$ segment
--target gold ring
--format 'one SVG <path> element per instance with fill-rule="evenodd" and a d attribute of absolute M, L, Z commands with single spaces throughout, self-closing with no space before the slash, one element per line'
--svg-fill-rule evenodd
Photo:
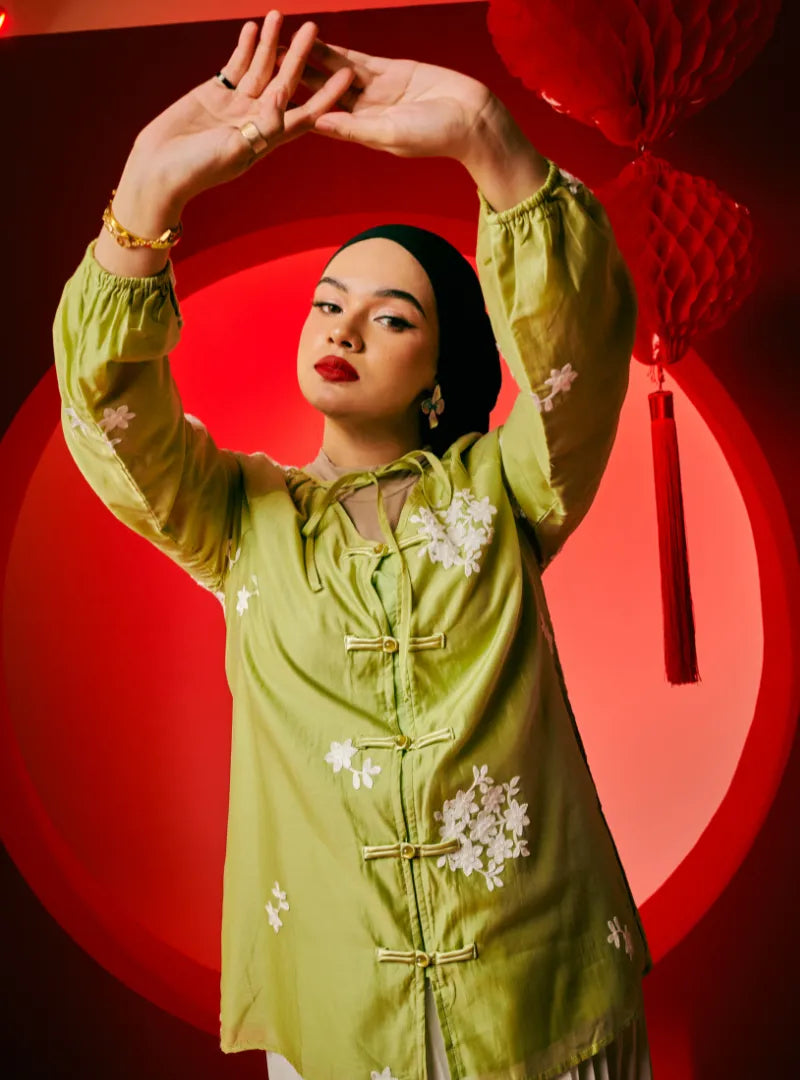
<path fill-rule="evenodd" d="M 268 147 L 268 140 L 265 139 L 253 121 L 249 121 L 238 129 L 242 135 L 247 140 L 256 157 L 262 154 Z"/>

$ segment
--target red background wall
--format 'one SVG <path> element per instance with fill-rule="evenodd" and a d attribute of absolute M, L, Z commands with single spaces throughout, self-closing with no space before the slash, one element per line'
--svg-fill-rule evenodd
<path fill-rule="evenodd" d="M 5 213 L 6 287 L 2 290 L 4 359 L 0 376 L 0 431 L 51 363 L 50 327 L 60 291 L 95 229 L 135 132 L 154 114 L 225 61 L 237 32 L 237 23 L 207 23 L 6 40 L 0 44 L 5 164 L 0 181 Z M 764 244 L 762 276 L 757 290 L 724 331 L 697 345 L 704 359 L 724 382 L 759 439 L 786 501 L 796 536 L 800 530 L 796 423 L 798 383 L 792 319 L 798 305 L 797 226 L 794 191 L 798 154 L 789 88 L 800 23 L 796 6 L 788 4 L 765 51 L 724 96 L 685 124 L 674 138 L 653 149 L 682 169 L 708 177 L 749 208 Z M 656 1080 L 713 1080 L 794 1075 L 795 972 L 800 966 L 800 944 L 792 886 L 796 874 L 800 763 L 796 745 L 769 817 L 738 873 L 706 917 L 648 976 L 645 987 Z M 46 913 L 5 854 L 2 860 L 4 987 L 2 1051 L 14 1077 L 265 1076 L 260 1054 L 220 1055 L 215 1039 L 162 1012 L 118 982 L 83 952 Z M 373 206 L 383 215 L 387 184 L 396 192 L 396 210 L 477 215 L 473 181 L 457 163 L 438 160 L 408 161 L 310 136 L 296 142 L 231 186 L 207 194 L 185 214 L 186 234 L 175 261 L 205 245 L 282 220 Z M 536 146 L 594 187 L 613 177 L 629 159 L 626 150 L 609 145 L 602 136 L 553 113 L 506 73 L 485 30 L 485 4 L 321 15 L 320 36 L 371 53 L 408 56 L 462 70 L 484 81 L 506 102 Z M 285 36 L 301 23 L 287 17 Z"/>

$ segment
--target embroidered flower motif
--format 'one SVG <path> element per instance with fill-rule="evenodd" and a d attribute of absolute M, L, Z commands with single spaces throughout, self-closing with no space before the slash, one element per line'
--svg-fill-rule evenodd
<path fill-rule="evenodd" d="M 393 1076 L 390 1067 L 386 1066 L 380 1073 L 374 1070 L 371 1071 L 370 1076 L 370 1080 L 397 1080 L 397 1078 Z"/>
<path fill-rule="evenodd" d="M 576 177 L 559 166 L 559 173 L 564 182 L 564 184 L 572 194 L 576 194 L 581 186 L 583 186 L 581 181 Z"/>
<path fill-rule="evenodd" d="M 279 884 L 276 880 L 272 890 L 272 895 L 276 897 L 277 904 L 273 905 L 270 901 L 264 906 L 268 916 L 269 922 L 276 934 L 284 924 L 279 915 L 281 910 L 289 910 L 289 905 L 286 899 L 286 892 L 281 889 Z"/>
<path fill-rule="evenodd" d="M 251 592 L 246 585 L 237 591 L 237 605 L 236 609 L 238 614 L 242 616 L 249 606 L 249 600 L 255 596 L 260 596 L 256 575 L 251 575 L 251 581 L 254 587 Z"/>
<path fill-rule="evenodd" d="M 491 839 L 487 847 L 487 853 L 492 860 L 498 864 L 504 862 L 506 858 L 512 858 L 514 845 L 511 839 L 502 832 L 497 832 Z"/>
<path fill-rule="evenodd" d="M 491 519 L 496 510 L 489 501 L 488 495 L 479 500 L 476 498 L 469 504 L 467 512 L 471 520 L 488 526 L 491 525 Z"/>
<path fill-rule="evenodd" d="M 269 922 L 273 929 L 277 933 L 283 925 L 283 923 L 279 915 L 279 909 L 274 908 L 271 903 L 267 903 L 265 910 L 267 910 Z"/>
<path fill-rule="evenodd" d="M 579 373 L 572 369 L 572 365 L 568 362 L 560 369 L 551 369 L 550 377 L 544 380 L 544 385 L 551 387 L 549 394 L 542 399 L 536 392 L 531 391 L 531 395 L 539 412 L 550 412 L 553 408 L 553 400 L 558 393 L 565 393 L 569 391 L 572 383 Z"/>
<path fill-rule="evenodd" d="M 103 418 L 98 421 L 100 427 L 104 429 L 106 433 L 110 432 L 118 428 L 127 429 L 130 420 L 134 419 L 136 415 L 130 411 L 126 405 L 122 405 L 116 408 L 108 408 L 104 409 Z"/>
<path fill-rule="evenodd" d="M 508 806 L 503 815 L 507 827 L 515 837 L 521 836 L 525 825 L 531 824 L 525 813 L 527 809 L 527 804 L 520 805 L 516 799 L 510 799 Z"/>
<path fill-rule="evenodd" d="M 70 407 L 64 409 L 66 415 L 70 418 L 71 429 L 80 428 L 82 434 L 85 434 L 89 432 L 89 425 L 79 416 L 74 408 Z"/>
<path fill-rule="evenodd" d="M 330 750 L 325 756 L 325 761 L 332 765 L 333 771 L 337 773 L 344 769 L 352 773 L 353 787 L 358 790 L 362 785 L 368 788 L 373 788 L 373 776 L 377 776 L 382 771 L 381 767 L 372 763 L 371 757 L 366 757 L 361 767 L 357 769 L 351 765 L 351 760 L 355 754 L 359 752 L 359 748 L 354 747 L 350 738 L 341 743 L 333 741 Z"/>
<path fill-rule="evenodd" d="M 607 937 L 607 941 L 615 946 L 616 949 L 620 950 L 620 939 L 624 941 L 625 950 L 629 958 L 633 958 L 633 943 L 632 936 L 627 926 L 621 926 L 618 916 L 614 916 L 612 920 L 608 920 L 607 924 L 611 932 Z"/>
<path fill-rule="evenodd" d="M 430 540 L 420 551 L 420 556 L 428 555 L 433 563 L 441 563 L 446 570 L 454 566 L 463 567 L 466 577 L 479 571 L 481 551 L 491 540 L 494 534 L 490 519 L 498 512 L 485 496 L 479 501 L 469 489 L 459 489 L 455 493 L 449 506 L 444 510 L 433 511 L 425 506 L 409 519 L 420 524 L 422 533 Z"/>
<path fill-rule="evenodd" d="M 470 834 L 470 838 L 484 844 L 491 840 L 496 834 L 495 814 L 485 808 L 479 811 L 471 828 Z"/>
<path fill-rule="evenodd" d="M 445 801 L 441 810 L 434 813 L 434 819 L 441 823 L 439 831 L 442 840 L 460 839 L 459 851 L 441 856 L 436 862 L 439 867 L 449 866 L 450 870 L 460 870 L 468 877 L 475 873 L 483 875 L 489 891 L 503 886 L 502 874 L 507 860 L 528 855 L 527 841 L 521 838 L 525 827 L 530 824 L 527 814 L 527 803 L 519 803 L 516 797 L 519 793 L 519 775 L 502 784 L 496 784 L 489 774 L 487 765 L 473 766 L 473 782 L 467 790 L 458 790 L 454 798 Z M 484 855 L 488 860 L 484 868 Z"/>
<path fill-rule="evenodd" d="M 357 749 L 352 744 L 352 740 L 348 738 L 344 743 L 332 742 L 330 751 L 325 756 L 325 761 L 332 765 L 334 772 L 339 772 L 342 768 L 351 769 L 350 762 L 352 757 L 357 753 Z"/>
<path fill-rule="evenodd" d="M 355 789 L 359 788 L 363 781 L 364 787 L 373 788 L 373 783 L 372 776 L 379 774 L 381 770 L 380 766 L 373 765 L 370 756 L 364 759 L 363 767 L 360 770 L 352 769 L 353 779 L 353 785 Z"/>
<path fill-rule="evenodd" d="M 482 804 L 485 809 L 493 814 L 500 808 L 505 800 L 505 793 L 502 785 L 496 785 L 488 789 L 482 800 Z"/>
<path fill-rule="evenodd" d="M 273 888 L 271 891 L 273 896 L 275 896 L 278 901 L 278 910 L 289 910 L 289 905 L 286 899 L 286 892 L 281 889 L 278 881 L 275 881 Z"/>
<path fill-rule="evenodd" d="M 82 418 L 74 407 L 67 407 L 63 410 L 70 420 L 71 429 L 79 429 L 81 434 L 101 447 L 106 453 L 115 454 L 114 447 L 122 441 L 120 437 L 110 439 L 107 430 L 100 430 Z M 98 425 L 102 428 L 104 421 L 100 420 Z M 115 410 L 106 410 L 106 412 L 115 412 Z M 135 414 L 130 414 L 131 419 Z"/>

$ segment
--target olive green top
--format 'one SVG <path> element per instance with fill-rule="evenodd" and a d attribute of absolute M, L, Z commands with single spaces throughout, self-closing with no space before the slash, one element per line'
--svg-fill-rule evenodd
<path fill-rule="evenodd" d="M 182 327 L 171 266 L 147 279 L 115 277 L 97 264 L 91 246 L 64 291 L 53 331 L 66 441 L 82 473 L 110 510 L 217 594 L 226 609 L 226 670 L 234 702 L 222 935 L 221 1049 L 228 1052 L 261 1047 L 284 1055 L 306 1080 L 422 1080 L 425 1074 L 425 981 L 433 988 L 453 1080 L 546 1080 L 593 1054 L 640 1014 L 642 974 L 651 963 L 640 922 L 588 769 L 559 664 L 541 573 L 587 513 L 609 457 L 627 384 L 636 313 L 635 293 L 603 208 L 588 188 L 552 165 L 545 186 L 511 209 L 495 213 L 479 190 L 477 268 L 498 344 L 520 389 L 508 419 L 498 430 L 462 436 L 440 457 L 417 450 L 390 465 L 325 481 L 265 456 L 218 449 L 202 422 L 183 414 L 167 360 Z M 373 484 L 384 541 L 361 536 L 339 499 Z M 382 507 L 379 479 L 403 471 L 419 474 L 393 526 Z"/>

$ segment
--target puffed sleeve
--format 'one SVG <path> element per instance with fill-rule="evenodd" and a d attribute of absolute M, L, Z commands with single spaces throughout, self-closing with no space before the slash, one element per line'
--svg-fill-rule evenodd
<path fill-rule="evenodd" d="M 69 451 L 94 492 L 121 521 L 156 545 L 201 583 L 214 590 L 221 588 L 241 514 L 242 471 L 235 453 L 217 448 L 203 424 L 184 413 L 167 356 L 178 342 L 182 324 L 171 263 L 159 274 L 144 278 L 113 276 L 95 260 L 93 242 L 63 291 L 53 328 L 56 371 L 63 405 L 62 426 Z"/>
<path fill-rule="evenodd" d="M 550 562 L 586 514 L 597 491 L 613 445 L 628 383 L 637 312 L 636 292 L 602 204 L 585 185 L 551 163 L 548 178 L 541 188 L 514 207 L 495 213 L 481 191 L 476 260 L 483 293 L 499 347 L 519 388 L 510 416 L 497 434 L 504 479 L 512 501 L 532 526 L 542 570 Z"/>

